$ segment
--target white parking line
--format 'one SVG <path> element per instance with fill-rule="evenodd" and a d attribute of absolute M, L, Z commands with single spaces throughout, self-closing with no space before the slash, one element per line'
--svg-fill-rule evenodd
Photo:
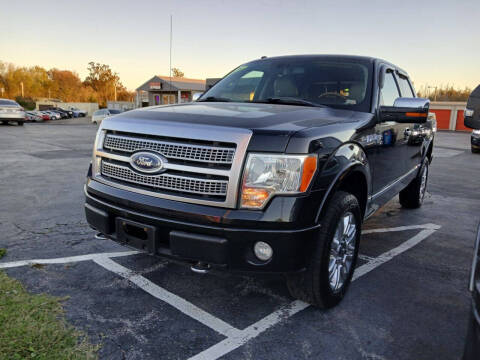
<path fill-rule="evenodd" d="M 251 325 L 239 333 L 216 344 L 189 359 L 190 360 L 215 360 L 243 345 L 269 328 L 307 308 L 309 304 L 296 300 L 274 312 L 256 323 Z M 419 225 L 391 228 L 391 231 L 398 231 L 416 229 L 425 229 L 410 239 L 393 249 L 385 253 L 356 269 L 353 276 L 352 281 L 354 281 L 396 256 L 413 247 L 433 233 L 441 227 L 434 224 L 426 224 L 424 225 Z M 378 232 L 388 232 L 389 229 L 372 229 L 369 233 Z"/>
<path fill-rule="evenodd" d="M 0 263 L 0 269 L 5 268 L 11 268 L 15 267 L 32 265 L 37 264 L 61 264 L 75 262 L 86 261 L 93 260 L 97 258 L 107 258 L 127 256 L 134 255 L 140 253 L 139 251 L 125 251 L 121 252 L 97 253 L 84 255 L 65 257 L 61 258 L 45 259 L 38 259 L 24 260 L 9 262 Z"/>
<path fill-rule="evenodd" d="M 130 281 L 146 292 L 176 308 L 176 309 L 223 335 L 227 338 L 189 359 L 190 360 L 215 360 L 243 345 L 273 326 L 305 309 L 311 305 L 304 302 L 296 300 L 282 307 L 266 317 L 242 330 L 238 329 L 180 297 L 160 287 L 142 276 L 115 262 L 111 258 L 138 254 L 138 251 L 126 251 L 122 252 L 100 253 L 50 259 L 34 259 L 0 263 L 0 268 L 9 268 L 37 264 L 58 264 L 92 260 L 99 265 Z M 362 259 L 369 262 L 356 268 L 352 280 L 354 281 L 397 256 L 418 244 L 442 227 L 435 224 L 426 224 L 387 228 L 363 230 L 362 234 L 394 232 L 419 229 L 423 230 L 400 245 L 374 258 L 363 256 Z"/>
<path fill-rule="evenodd" d="M 164 289 L 142 276 L 121 265 L 106 257 L 96 257 L 93 261 L 108 270 L 117 274 L 133 283 L 146 292 L 158 299 L 169 304 L 185 314 L 227 337 L 236 336 L 240 331 L 229 324 L 180 297 Z"/>
<path fill-rule="evenodd" d="M 413 225 L 396 227 L 388 228 L 368 229 L 362 230 L 362 235 L 367 234 L 375 233 L 394 232 L 411 230 L 422 229 L 427 229 L 438 230 L 442 226 L 434 224 L 428 223 L 427 224 L 419 225 Z"/>

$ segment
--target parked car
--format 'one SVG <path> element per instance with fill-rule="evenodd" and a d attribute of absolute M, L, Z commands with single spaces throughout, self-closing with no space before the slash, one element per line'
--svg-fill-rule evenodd
<path fill-rule="evenodd" d="M 50 115 L 47 113 L 43 111 L 37 111 L 36 113 L 43 118 L 44 122 L 46 120 L 51 120 Z"/>
<path fill-rule="evenodd" d="M 471 121 L 475 121 L 480 122 L 480 85 L 475 89 L 473 90 L 468 99 L 466 108 L 464 114 L 465 122 L 467 123 Z M 480 129 L 474 129 L 471 135 L 471 149 L 472 153 L 480 153 Z"/>
<path fill-rule="evenodd" d="M 43 117 L 39 115 L 35 112 L 27 111 L 26 114 L 26 120 L 29 121 L 35 122 L 39 122 L 43 121 Z"/>
<path fill-rule="evenodd" d="M 49 115 L 51 120 L 57 120 L 61 119 L 61 115 L 59 113 L 49 110 L 45 110 L 47 111 L 43 111 Z"/>
<path fill-rule="evenodd" d="M 369 57 L 308 55 L 265 58 L 244 64 L 218 82 L 193 103 L 138 109 L 104 119 L 99 126 L 85 188 L 85 212 L 88 223 L 105 236 L 122 244 L 190 264 L 194 272 L 206 272 L 214 266 L 224 270 L 287 274 L 288 288 L 292 296 L 322 308 L 333 307 L 342 300 L 350 284 L 357 260 L 362 222 L 398 194 L 403 208 L 419 208 L 422 204 L 426 191 L 434 138 L 431 123 L 428 119 L 429 99 L 417 98 L 408 74 L 397 66 L 383 60 Z M 420 140 L 409 144 L 410 131 L 416 123 L 431 130 L 423 132 Z"/>
<path fill-rule="evenodd" d="M 56 111 L 64 115 L 63 117 L 66 118 L 73 118 L 73 111 L 69 110 L 66 110 L 58 107 L 54 107 L 49 110 L 51 110 Z"/>
<path fill-rule="evenodd" d="M 469 321 L 468 330 L 464 353 L 463 360 L 476 360 L 480 359 L 480 225 L 479 225 L 476 238 L 470 277 L 469 287 L 472 297 L 470 318 Z"/>
<path fill-rule="evenodd" d="M 10 122 L 16 122 L 19 126 L 23 126 L 25 121 L 25 117 L 26 115 L 24 109 L 16 102 L 12 100 L 6 99 L 0 99 L 0 120 L 2 124 L 7 124 Z"/>
<path fill-rule="evenodd" d="M 72 111 L 74 117 L 78 118 L 79 117 L 85 117 L 87 114 L 87 112 L 74 107 L 70 107 L 69 110 Z"/>
<path fill-rule="evenodd" d="M 114 109 L 100 109 L 96 111 L 95 111 L 92 116 L 91 122 L 95 124 L 99 124 L 105 117 L 113 115 L 120 114 L 122 111 Z"/>

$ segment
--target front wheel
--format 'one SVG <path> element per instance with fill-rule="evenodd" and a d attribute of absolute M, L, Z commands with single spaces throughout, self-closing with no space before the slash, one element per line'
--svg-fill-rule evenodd
<path fill-rule="evenodd" d="M 471 152 L 474 153 L 480 153 L 480 149 L 478 148 L 471 147 Z"/>
<path fill-rule="evenodd" d="M 23 126 L 24 125 L 24 121 L 17 121 L 18 126 Z"/>
<path fill-rule="evenodd" d="M 426 157 L 423 162 L 420 170 L 416 178 L 404 189 L 400 192 L 399 197 L 400 203 L 402 207 L 411 209 L 418 208 L 422 205 L 426 192 L 428 180 L 429 170 L 429 161 Z"/>
<path fill-rule="evenodd" d="M 351 281 L 357 259 L 361 230 L 361 210 L 357 198 L 351 194 L 343 191 L 338 191 L 333 196 L 321 222 L 321 226 L 317 236 L 313 241 L 312 248 L 310 253 L 306 271 L 298 274 L 287 275 L 287 285 L 291 295 L 296 298 L 302 300 L 320 308 L 330 308 L 338 304 L 343 298 Z"/>

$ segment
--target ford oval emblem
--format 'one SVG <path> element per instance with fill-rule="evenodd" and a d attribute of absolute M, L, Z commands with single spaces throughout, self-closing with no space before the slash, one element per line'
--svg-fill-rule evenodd
<path fill-rule="evenodd" d="M 138 171 L 144 173 L 152 174 L 161 172 L 166 169 L 164 169 L 164 165 L 167 161 L 165 158 L 161 156 L 154 153 L 148 152 L 135 152 L 130 158 L 130 163 L 133 168 Z"/>

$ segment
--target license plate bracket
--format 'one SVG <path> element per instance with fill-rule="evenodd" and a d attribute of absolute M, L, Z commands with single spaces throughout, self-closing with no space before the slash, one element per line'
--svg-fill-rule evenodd
<path fill-rule="evenodd" d="M 152 254 L 156 254 L 156 231 L 155 227 L 119 217 L 116 220 L 116 230 L 117 240 L 122 243 L 140 250 L 147 251 Z"/>

